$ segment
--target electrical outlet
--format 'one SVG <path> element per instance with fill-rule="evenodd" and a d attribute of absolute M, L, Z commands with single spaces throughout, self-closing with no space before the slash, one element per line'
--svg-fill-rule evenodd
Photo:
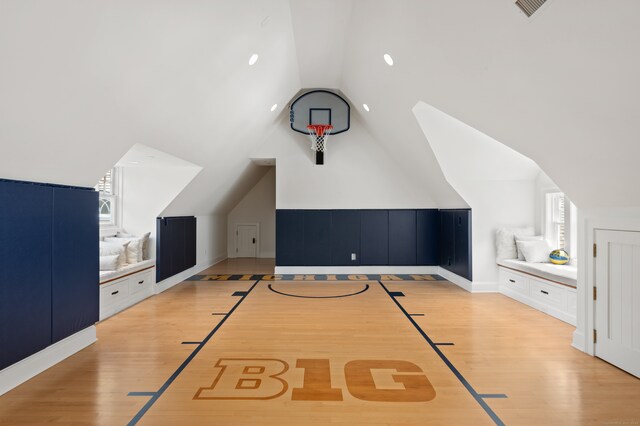
<path fill-rule="evenodd" d="M 351 253 L 351 260 L 354 261 L 357 259 L 356 254 L 357 253 Z"/>

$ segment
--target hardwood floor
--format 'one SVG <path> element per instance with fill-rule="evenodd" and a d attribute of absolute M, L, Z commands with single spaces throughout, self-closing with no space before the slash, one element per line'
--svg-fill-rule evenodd
<path fill-rule="evenodd" d="M 212 424 L 255 425 L 261 424 L 442 425 L 587 425 L 640 424 L 640 380 L 598 359 L 583 354 L 570 346 L 573 327 L 499 294 L 471 294 L 445 281 L 187 281 L 98 324 L 98 342 L 0 398 L 0 424 L 129 424 Z M 273 260 L 230 259 L 200 274 L 272 274 Z"/>

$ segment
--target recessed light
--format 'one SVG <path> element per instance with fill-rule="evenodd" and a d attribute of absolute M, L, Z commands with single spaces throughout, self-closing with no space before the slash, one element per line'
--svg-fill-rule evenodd
<path fill-rule="evenodd" d="M 129 164 L 140 164 L 140 162 L 138 161 L 130 161 Z"/>
<path fill-rule="evenodd" d="M 252 54 L 248 62 L 250 66 L 254 65 L 258 60 L 259 56 L 257 53 L 253 53 L 255 54 Z"/>
<path fill-rule="evenodd" d="M 394 62 L 392 57 L 388 54 L 384 54 L 384 56 L 383 56 L 385 61 L 389 66 L 393 66 Z"/>
<path fill-rule="evenodd" d="M 271 112 L 275 111 L 278 106 L 277 102 L 276 104 L 275 104 L 270 108 Z"/>
<path fill-rule="evenodd" d="M 369 106 L 367 104 L 363 104 L 363 109 L 364 107 L 365 111 L 369 112 L 370 110 Z"/>

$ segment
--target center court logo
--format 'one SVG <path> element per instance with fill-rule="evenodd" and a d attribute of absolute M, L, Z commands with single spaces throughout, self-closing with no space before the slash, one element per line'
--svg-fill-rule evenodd
<path fill-rule="evenodd" d="M 408 361 L 392 360 L 354 360 L 344 364 L 344 376 L 348 392 L 355 398 L 366 401 L 387 402 L 426 402 L 435 398 L 436 392 L 427 377 L 419 366 Z M 268 400 L 282 397 L 289 389 L 287 374 L 290 370 L 289 364 L 283 360 L 273 359 L 223 358 L 216 362 L 217 373 L 211 386 L 200 388 L 192 399 L 197 400 Z M 330 359 L 297 359 L 295 368 L 304 370 L 302 386 L 293 388 L 291 395 L 292 401 L 343 401 L 343 389 L 332 387 Z M 383 387 L 379 385 L 380 380 L 390 384 Z"/>

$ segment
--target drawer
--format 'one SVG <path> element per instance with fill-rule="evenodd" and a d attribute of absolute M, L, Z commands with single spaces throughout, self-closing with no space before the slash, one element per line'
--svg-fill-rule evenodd
<path fill-rule="evenodd" d="M 518 274 L 502 268 L 499 269 L 499 275 L 500 285 L 509 289 L 517 292 L 527 296 L 529 295 L 529 279 L 525 276 Z"/>
<path fill-rule="evenodd" d="M 152 285 L 152 274 L 148 271 L 143 272 L 145 273 L 136 274 L 129 277 L 129 293 L 133 295 L 140 292 L 151 289 Z"/>
<path fill-rule="evenodd" d="M 555 308 L 566 311 L 567 307 L 567 291 L 561 286 L 556 286 L 532 279 L 530 282 L 530 286 L 531 298 Z"/>
<path fill-rule="evenodd" d="M 129 284 L 127 279 L 123 279 L 123 280 L 101 286 L 100 291 L 100 306 L 110 306 L 119 302 L 127 298 L 129 294 L 129 290 L 128 286 Z"/>

